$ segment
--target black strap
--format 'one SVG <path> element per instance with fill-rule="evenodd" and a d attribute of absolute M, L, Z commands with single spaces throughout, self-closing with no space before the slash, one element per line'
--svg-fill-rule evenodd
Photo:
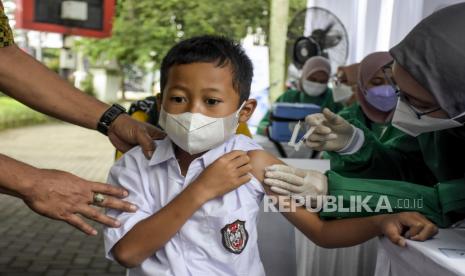
<path fill-rule="evenodd" d="M 97 126 L 97 130 L 101 133 L 105 135 L 108 135 L 108 131 L 111 124 L 118 116 L 126 112 L 125 108 L 120 105 L 116 104 L 114 104 L 109 108 L 107 109 L 101 117 L 99 121 Z"/>

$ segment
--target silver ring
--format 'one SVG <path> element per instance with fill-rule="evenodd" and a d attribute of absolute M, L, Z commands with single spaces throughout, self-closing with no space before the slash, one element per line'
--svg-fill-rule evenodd
<path fill-rule="evenodd" d="M 102 203 L 105 199 L 105 196 L 103 194 L 99 193 L 94 193 L 93 198 L 93 204 L 98 204 Z"/>

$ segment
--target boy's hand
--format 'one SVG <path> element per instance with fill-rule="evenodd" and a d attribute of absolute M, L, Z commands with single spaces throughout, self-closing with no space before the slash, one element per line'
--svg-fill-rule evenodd
<path fill-rule="evenodd" d="M 199 188 L 203 199 L 207 201 L 214 198 L 225 194 L 235 189 L 251 180 L 251 176 L 250 173 L 253 167 L 249 164 L 250 159 L 246 152 L 242 151 L 233 151 L 224 155 L 208 166 L 197 178 L 191 185 L 191 186 Z"/>
<path fill-rule="evenodd" d="M 416 212 L 403 212 L 394 214 L 384 215 L 380 223 L 380 228 L 383 234 L 390 239 L 393 243 L 402 247 L 406 247 L 405 238 L 417 241 L 423 241 L 428 239 L 432 237 L 438 233 L 438 228 L 431 222 L 422 215 Z"/>

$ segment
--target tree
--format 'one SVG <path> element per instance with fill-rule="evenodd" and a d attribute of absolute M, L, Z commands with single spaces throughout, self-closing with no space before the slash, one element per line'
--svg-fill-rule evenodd
<path fill-rule="evenodd" d="M 182 39 L 198 35 L 209 34 L 215 34 L 224 35 L 238 41 L 246 35 L 249 26 L 253 29 L 260 28 L 268 34 L 269 18 L 269 0 L 230 0 L 226 1 L 210 0 L 117 0 L 116 14 L 113 24 L 112 37 L 104 39 L 84 39 L 79 44 L 85 53 L 95 61 L 101 59 L 116 59 L 121 69 L 130 65 L 137 65 L 141 66 L 150 61 L 155 63 L 155 69 L 158 68 L 164 55 L 175 43 Z M 305 7 L 306 0 L 291 0 L 291 16 L 295 10 Z"/>

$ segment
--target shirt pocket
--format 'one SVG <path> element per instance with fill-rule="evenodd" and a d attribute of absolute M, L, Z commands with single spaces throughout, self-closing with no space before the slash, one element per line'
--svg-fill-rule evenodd
<path fill-rule="evenodd" d="M 256 264 L 259 260 L 257 249 L 256 224 L 256 218 L 260 207 L 255 203 L 250 203 L 232 211 L 227 210 L 223 212 L 217 210 L 212 214 L 205 214 L 205 227 L 208 228 L 208 240 L 207 244 L 209 255 L 213 259 L 212 262 L 215 266 L 225 268 L 225 271 L 235 271 L 230 275 L 248 275 L 249 269 Z"/>
<path fill-rule="evenodd" d="M 245 251 L 250 238 L 250 234 L 255 230 L 256 224 L 256 217 L 258 210 L 258 206 L 255 204 L 248 204 L 237 209 L 236 210 L 212 214 L 207 214 L 206 217 L 207 226 L 211 234 L 210 244 L 213 244 L 227 255 L 233 254 L 234 255 L 238 255 Z"/>

